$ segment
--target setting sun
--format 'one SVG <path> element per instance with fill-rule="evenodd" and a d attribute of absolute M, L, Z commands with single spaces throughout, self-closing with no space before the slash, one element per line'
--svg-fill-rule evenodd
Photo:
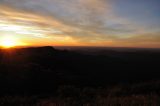
<path fill-rule="evenodd" d="M 7 36 L 1 39 L 0 40 L 0 46 L 4 47 L 5 48 L 9 48 L 17 46 L 22 46 L 25 44 L 21 42 L 17 39 L 12 36 Z"/>

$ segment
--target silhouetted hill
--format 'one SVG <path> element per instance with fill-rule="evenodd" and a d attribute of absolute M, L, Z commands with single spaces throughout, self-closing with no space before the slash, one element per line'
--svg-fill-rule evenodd
<path fill-rule="evenodd" d="M 104 54 L 96 55 L 92 55 L 65 50 L 59 50 L 52 47 L 46 46 L 48 47 L 36 47 L 26 48 L 0 49 L 0 75 L 1 91 L 5 91 L 9 93 L 12 92 L 32 92 L 36 93 L 40 92 L 45 91 L 49 92 L 61 85 L 89 86 L 106 86 L 110 84 L 121 83 L 127 83 L 144 81 L 151 80 L 158 80 L 160 75 L 159 71 L 160 69 L 160 52 L 150 51 L 116 51 L 112 50 L 104 51 Z"/>

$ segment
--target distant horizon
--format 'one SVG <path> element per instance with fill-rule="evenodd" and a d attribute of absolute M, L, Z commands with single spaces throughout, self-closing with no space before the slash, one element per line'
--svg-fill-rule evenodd
<path fill-rule="evenodd" d="M 160 48 L 151 48 L 145 47 L 147 48 L 143 47 L 117 47 L 119 46 L 115 47 L 113 47 L 109 46 L 111 47 L 107 46 L 57 46 L 47 45 L 43 45 L 41 46 L 16 46 L 7 48 L 0 46 L 0 49 L 12 49 L 16 48 L 14 49 L 19 48 L 33 48 L 46 47 L 60 48 L 65 48 L 63 49 L 68 48 L 100 48 L 101 49 L 106 48 L 111 49 L 109 48 L 114 49 L 158 49 L 159 51 Z"/>

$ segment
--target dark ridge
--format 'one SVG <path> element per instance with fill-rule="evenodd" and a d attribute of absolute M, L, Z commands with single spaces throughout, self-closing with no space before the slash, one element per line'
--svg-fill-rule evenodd
<path fill-rule="evenodd" d="M 81 87 L 84 86 L 106 86 L 119 83 L 130 83 L 141 82 L 151 80 L 159 80 L 160 72 L 159 74 L 160 66 L 160 53 L 152 51 L 147 52 L 145 51 L 134 51 L 130 52 L 126 51 L 120 51 L 108 50 L 96 55 L 92 55 L 79 52 L 76 51 L 62 50 L 55 49 L 54 47 L 47 46 L 45 47 L 37 47 L 10 49 L 0 49 L 0 81 L 1 85 L 0 92 L 17 92 L 21 93 L 27 92 L 25 93 L 51 92 L 58 87 L 62 85 L 72 85 Z"/>

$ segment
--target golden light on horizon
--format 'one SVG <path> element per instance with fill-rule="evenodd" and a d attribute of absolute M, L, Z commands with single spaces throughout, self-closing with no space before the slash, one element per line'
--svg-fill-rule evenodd
<path fill-rule="evenodd" d="M 13 36 L 6 36 L 0 39 L 0 46 L 4 48 L 10 48 L 18 46 L 22 46 L 27 45 L 25 43 L 21 42 Z"/>
<path fill-rule="evenodd" d="M 147 30 L 145 32 L 145 27 L 139 27 L 139 25 L 133 24 L 133 26 L 129 26 L 132 25 L 132 21 L 130 25 L 129 21 L 124 19 L 124 20 L 120 17 L 113 17 L 113 20 L 109 18 L 108 21 L 111 20 L 111 22 L 107 22 L 107 20 L 103 23 L 105 24 L 101 26 L 102 22 L 98 20 L 97 21 L 93 20 L 94 23 L 90 22 L 90 18 L 84 17 L 86 18 L 83 23 L 83 21 L 77 17 L 75 17 L 77 21 L 79 20 L 79 22 L 75 23 L 74 18 L 73 21 L 69 18 L 67 21 L 68 16 L 68 14 L 66 18 L 64 17 L 55 17 L 50 14 L 40 14 L 41 12 L 30 11 L 26 11 L 26 9 L 22 10 L 18 8 L 11 7 L 6 5 L 1 5 L 0 3 L 0 47 L 7 48 L 21 46 L 88 46 L 105 47 L 103 46 L 110 47 L 131 47 L 154 48 L 160 48 L 160 44 L 159 40 L 160 38 L 159 34 L 160 33 L 155 30 L 154 30 L 150 32 Z M 100 11 L 97 7 L 98 11 L 95 14 Z M 75 12 L 72 13 L 78 13 L 79 11 Z M 89 21 L 85 23 L 85 20 Z M 89 15 L 89 14 L 84 13 L 84 14 Z M 121 27 L 120 25 L 125 25 Z M 79 15 L 83 15 L 83 12 L 82 14 Z M 73 15 L 71 18 L 72 19 Z M 104 19 L 106 18 L 101 18 Z M 113 27 L 112 25 L 113 22 Z M 115 30 L 114 28 L 115 25 Z M 116 28 L 119 27 L 121 28 Z"/>

